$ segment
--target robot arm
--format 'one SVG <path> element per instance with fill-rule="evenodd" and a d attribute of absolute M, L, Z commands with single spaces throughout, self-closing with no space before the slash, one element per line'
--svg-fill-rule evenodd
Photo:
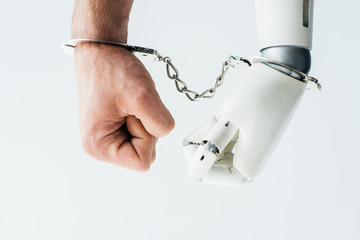
<path fill-rule="evenodd" d="M 239 80 L 225 100 L 219 112 L 219 118 L 213 118 L 188 135 L 184 141 L 184 150 L 189 166 L 189 173 L 192 178 L 208 183 L 215 184 L 240 186 L 253 181 L 263 168 L 282 136 L 306 89 L 306 82 L 302 79 L 310 71 L 311 59 L 310 53 L 312 41 L 313 0 L 255 0 L 260 50 L 262 57 L 273 61 L 253 61 L 247 69 L 241 69 L 243 78 Z"/>

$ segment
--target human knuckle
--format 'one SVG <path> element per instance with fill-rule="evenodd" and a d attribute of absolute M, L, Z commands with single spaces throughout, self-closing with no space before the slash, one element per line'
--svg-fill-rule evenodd
<path fill-rule="evenodd" d="M 160 136 L 164 136 L 173 130 L 175 126 L 175 122 L 173 118 L 169 118 L 167 121 L 162 124 L 161 132 L 162 132 Z"/>
<path fill-rule="evenodd" d="M 172 118 L 171 117 L 166 125 L 166 131 L 169 132 L 175 127 L 175 120 Z"/>
<path fill-rule="evenodd" d="M 135 98 L 135 102 L 138 104 L 144 104 L 148 102 L 151 98 L 152 96 L 151 92 L 151 88 L 147 86 L 140 86 L 136 89 L 136 93 L 134 94 Z"/>

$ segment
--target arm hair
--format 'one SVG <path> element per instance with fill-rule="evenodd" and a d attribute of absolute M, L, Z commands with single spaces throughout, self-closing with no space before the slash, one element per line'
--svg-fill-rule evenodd
<path fill-rule="evenodd" d="M 127 41 L 129 16 L 133 2 L 133 0 L 76 0 L 72 23 L 72 38 L 89 38 L 116 41 L 126 43 Z"/>

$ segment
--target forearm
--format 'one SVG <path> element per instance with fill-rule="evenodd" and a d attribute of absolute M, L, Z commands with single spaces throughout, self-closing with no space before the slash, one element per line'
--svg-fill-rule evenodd
<path fill-rule="evenodd" d="M 73 16 L 72 27 L 72 38 L 88 38 L 108 40 L 116 41 L 126 43 L 127 41 L 127 31 L 130 11 L 132 6 L 133 0 L 77 0 Z"/>

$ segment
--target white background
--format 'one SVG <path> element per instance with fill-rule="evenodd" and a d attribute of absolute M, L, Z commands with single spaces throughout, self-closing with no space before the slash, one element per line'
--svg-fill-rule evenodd
<path fill-rule="evenodd" d="M 221 101 L 237 79 L 230 76 L 217 93 L 215 99 L 192 103 L 176 91 L 172 82 L 166 78 L 165 67 L 160 63 L 148 67 L 156 82 L 158 91 L 176 120 L 176 127 L 173 132 L 159 141 L 157 148 L 157 160 L 148 173 L 140 174 L 91 159 L 82 152 L 78 131 L 78 111 L 73 59 L 61 50 L 60 43 L 70 38 L 70 26 L 74 1 L 2 1 L 0 11 L 0 239 L 157 239 L 285 239 L 360 239 L 360 173 L 360 111 L 359 44 L 360 2 L 355 0 L 333 1 L 316 1 L 315 6 L 314 37 L 312 75 L 320 79 L 324 88 L 321 94 L 305 96 L 286 133 L 261 176 L 252 184 L 245 188 L 222 187 L 206 185 L 190 180 L 187 175 L 187 166 L 181 148 L 182 140 L 186 134 L 216 113 Z M 191 88 L 200 90 L 211 85 L 220 71 L 221 64 L 230 54 L 246 56 L 257 54 L 256 29 L 253 2 L 249 0 L 206 1 L 202 0 L 135 0 L 129 27 L 129 43 L 157 48 L 162 54 L 171 56 Z"/>

